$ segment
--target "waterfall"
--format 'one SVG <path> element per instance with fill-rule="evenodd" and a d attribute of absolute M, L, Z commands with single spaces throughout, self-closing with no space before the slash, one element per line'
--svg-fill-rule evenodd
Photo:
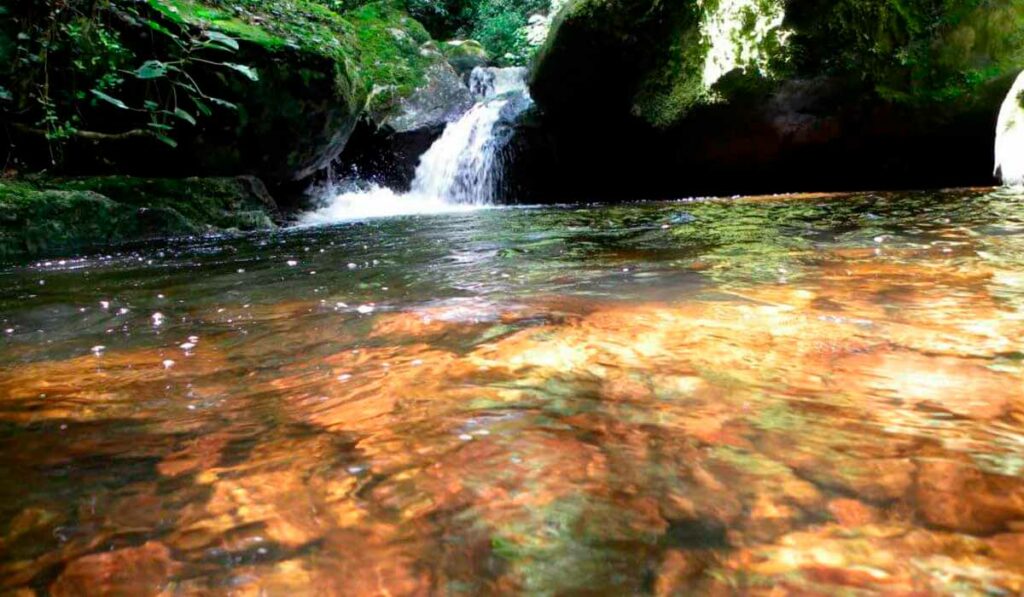
<path fill-rule="evenodd" d="M 1001 176 L 1003 183 L 1008 186 L 1024 186 L 1024 71 L 1022 71 L 1002 104 L 998 119 L 995 147 L 995 173 Z"/>
<path fill-rule="evenodd" d="M 321 209 L 304 214 L 300 219 L 300 224 L 320 224 L 397 215 L 421 214 L 471 210 L 495 204 L 499 197 L 503 171 L 501 152 L 511 133 L 510 123 L 532 105 L 525 82 L 527 70 L 523 68 L 480 68 L 471 72 L 469 86 L 476 102 L 463 116 L 447 125 L 442 134 L 420 158 L 409 192 L 401 193 L 375 185 L 357 191 L 334 194 Z"/>

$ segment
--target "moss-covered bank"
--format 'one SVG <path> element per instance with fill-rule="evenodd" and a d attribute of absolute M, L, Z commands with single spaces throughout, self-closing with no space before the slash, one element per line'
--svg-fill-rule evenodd
<path fill-rule="evenodd" d="M 626 193 L 652 195 L 917 187 L 992 183 L 992 141 L 998 105 L 1024 62 L 1024 0 L 710 0 L 703 2 L 659 2 L 652 0 L 573 0 L 563 9 L 533 68 L 531 88 L 561 158 L 551 180 L 572 180 L 586 188 L 560 187 L 553 192 L 616 198 Z"/>
<path fill-rule="evenodd" d="M 253 177 L 167 179 L 118 177 L 0 180 L 0 258 L 4 259 L 65 253 L 148 239 L 195 235 L 232 230 L 245 231 L 273 228 L 277 210 L 264 185 Z"/>

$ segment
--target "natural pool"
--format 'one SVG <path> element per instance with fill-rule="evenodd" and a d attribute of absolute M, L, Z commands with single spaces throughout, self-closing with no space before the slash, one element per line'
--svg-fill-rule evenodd
<path fill-rule="evenodd" d="M 1024 584 L 1024 197 L 981 190 L 497 210 L 380 220 L 233 239 L 205 239 L 111 255 L 6 267 L 0 276 L 0 590 L 145 594 L 475 594 L 884 593 L 1021 594 Z"/>

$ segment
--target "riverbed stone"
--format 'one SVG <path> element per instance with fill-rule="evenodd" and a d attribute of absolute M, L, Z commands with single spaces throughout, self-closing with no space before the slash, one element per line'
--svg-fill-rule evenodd
<path fill-rule="evenodd" d="M 933 459 L 922 459 L 917 466 L 915 482 L 915 494 L 918 514 L 924 522 L 934 527 L 975 534 L 990 534 L 1007 530 L 1010 524 L 1024 522 L 1024 479 L 985 472 L 968 462 Z"/>
<path fill-rule="evenodd" d="M 150 541 L 138 547 L 131 547 L 93 554 L 71 561 L 50 588 L 50 593 L 57 597 L 67 597 L 100 593 L 148 596 L 164 595 L 173 576 L 180 568 L 180 564 L 173 559 L 169 549 L 160 542 Z"/>

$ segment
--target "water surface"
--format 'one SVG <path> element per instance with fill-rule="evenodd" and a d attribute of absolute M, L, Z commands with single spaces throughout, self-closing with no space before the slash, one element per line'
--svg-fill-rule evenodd
<path fill-rule="evenodd" d="M 491 594 L 868 593 L 1020 594 L 1024 585 L 1024 199 L 978 190 L 483 211 L 386 219 L 238 238 L 181 242 L 115 254 L 6 267 L 0 282 L 0 590 L 28 589 L 56 594 Z"/>

